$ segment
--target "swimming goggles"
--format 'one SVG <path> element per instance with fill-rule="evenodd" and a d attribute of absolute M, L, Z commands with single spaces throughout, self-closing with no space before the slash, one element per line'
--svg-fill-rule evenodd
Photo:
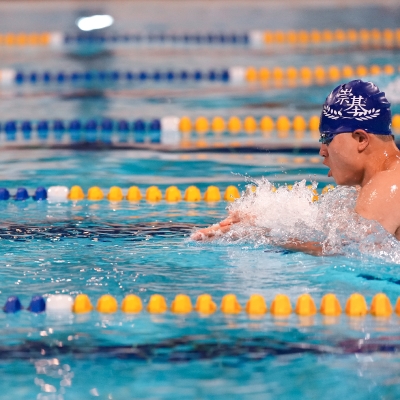
<path fill-rule="evenodd" d="M 321 133 L 320 136 L 319 142 L 323 144 L 329 145 L 332 141 L 335 135 L 325 133 Z"/>

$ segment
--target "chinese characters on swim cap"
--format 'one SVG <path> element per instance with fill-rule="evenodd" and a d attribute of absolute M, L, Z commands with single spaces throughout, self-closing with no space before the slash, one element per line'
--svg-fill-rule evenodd
<path fill-rule="evenodd" d="M 339 110 L 334 110 L 326 104 L 323 109 L 324 115 L 332 119 L 344 118 L 345 119 L 355 119 L 361 121 L 369 119 L 376 118 L 380 113 L 380 109 L 371 108 L 367 109 L 366 98 L 361 95 L 356 95 L 352 93 L 352 88 L 348 89 L 342 88 L 337 95 L 336 98 L 335 104 L 338 104 L 343 107 Z"/>
<path fill-rule="evenodd" d="M 322 109 L 319 128 L 323 141 L 328 142 L 332 140 L 334 136 L 340 133 L 353 132 L 358 129 L 362 129 L 369 133 L 384 135 L 391 135 L 391 115 L 390 104 L 386 98 L 384 93 L 372 82 L 365 82 L 361 80 L 354 80 L 338 86 L 327 97 Z"/>

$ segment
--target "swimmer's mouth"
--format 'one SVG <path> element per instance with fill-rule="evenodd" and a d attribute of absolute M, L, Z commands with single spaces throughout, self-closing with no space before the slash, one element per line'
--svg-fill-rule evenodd
<path fill-rule="evenodd" d="M 330 169 L 328 172 L 328 177 L 332 177 L 332 172 Z"/>

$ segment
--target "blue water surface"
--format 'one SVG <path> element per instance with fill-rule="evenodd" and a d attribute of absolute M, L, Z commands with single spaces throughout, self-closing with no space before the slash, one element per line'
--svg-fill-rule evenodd
<path fill-rule="evenodd" d="M 0 314 L 2 326 L 1 367 L 6 377 L 1 387 L 14 398 L 83 398 L 177 398 L 212 398 L 217 397 L 250 398 L 289 398 L 300 395 L 305 398 L 335 398 L 351 391 L 356 393 L 355 398 L 374 398 L 399 393 L 396 375 L 399 321 L 397 315 L 381 321 L 371 317 L 351 319 L 344 316 L 331 320 L 322 317 L 300 318 L 293 314 L 288 319 L 275 319 L 269 314 L 260 318 L 251 318 L 244 313 L 229 317 L 218 312 L 211 316 L 162 314 L 154 315 L 143 312 L 137 315 L 92 313 L 81 315 L 37 315 L 22 311 L 16 315 Z M 146 304 L 153 293 L 163 294 L 169 305 L 177 293 L 189 294 L 193 303 L 199 294 L 210 293 L 218 305 L 225 294 L 234 293 L 243 307 L 252 293 L 262 293 L 269 306 L 275 294 L 284 293 L 290 296 L 293 306 L 299 294 L 310 293 L 318 305 L 323 295 L 329 292 L 336 293 L 343 307 L 350 293 L 361 292 L 369 303 L 375 293 L 384 291 L 394 304 L 400 292 L 396 265 L 343 257 L 315 257 L 274 247 L 230 244 L 194 243 L 188 237 L 193 228 L 215 223 L 226 214 L 226 203 L 167 203 L 87 201 L 61 203 L 35 202 L 30 199 L 24 202 L 6 201 L 1 204 L 1 298 L 4 302 L 9 295 L 18 295 L 26 307 L 34 294 L 88 294 L 94 305 L 102 294 L 110 293 L 120 302 L 126 294 L 135 293 Z M 135 160 L 130 152 L 70 153 L 54 151 L 38 156 L 37 152 L 17 152 L 9 154 L 3 164 L 5 171 L 19 165 L 21 177 L 3 182 L 11 189 L 24 184 L 32 191 L 36 185 L 80 184 L 86 189 L 92 184 L 98 184 L 106 191 L 113 183 L 125 188 L 137 183 L 144 191 L 150 184 L 175 184 L 175 170 L 182 181 L 178 185 L 183 191 L 193 179 L 203 192 L 208 184 L 218 184 L 223 190 L 230 176 L 244 189 L 245 177 L 231 173 L 246 173 L 256 178 L 268 173 L 276 184 L 283 183 L 296 156 L 263 154 L 243 165 L 245 155 L 237 155 L 225 163 L 225 156 L 214 155 L 212 160 L 181 160 L 178 155 L 167 160 L 145 153 Z M 323 181 L 323 169 L 306 161 L 293 180 L 315 175 Z M 287 167 L 269 165 L 271 157 L 287 157 Z M 88 175 L 83 174 L 85 164 L 93 166 Z M 25 162 L 16 159 L 23 154 Z"/>

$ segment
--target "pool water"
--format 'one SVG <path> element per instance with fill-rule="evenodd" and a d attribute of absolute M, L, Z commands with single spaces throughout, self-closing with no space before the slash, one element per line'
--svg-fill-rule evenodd
<path fill-rule="evenodd" d="M 142 313 L 134 315 L 119 312 L 109 315 L 96 312 L 63 316 L 30 313 L 23 311 L 15 315 L 1 314 L 2 326 L 1 366 L 5 377 L 2 388 L 14 398 L 75 398 L 176 398 L 178 392 L 181 398 L 243 397 L 290 398 L 297 396 L 308 398 L 335 398 L 351 391 L 357 399 L 398 394 L 397 370 L 398 328 L 400 321 L 396 315 L 388 319 L 340 317 L 333 321 L 320 316 L 300 318 L 294 314 L 285 319 L 274 318 L 269 314 L 260 318 L 249 317 L 244 313 L 230 317 L 219 312 L 210 316 Z M 369 301 L 378 292 L 383 291 L 395 302 L 398 295 L 397 265 L 342 256 L 319 258 L 270 246 L 200 243 L 187 240 L 194 228 L 214 223 L 226 215 L 226 203 L 168 203 L 89 201 L 55 203 L 11 200 L 0 204 L 3 217 L 0 229 L 2 275 L 1 298 L 17 294 L 26 307 L 33 294 L 89 294 L 93 305 L 102 294 L 111 293 L 120 303 L 127 293 L 136 293 L 146 305 L 152 294 L 163 294 L 169 305 L 177 293 L 189 294 L 193 302 L 202 293 L 210 293 L 218 305 L 225 294 L 235 293 L 243 307 L 251 294 L 260 292 L 269 303 L 278 292 L 288 294 L 293 304 L 299 295 L 310 292 L 318 305 L 324 293 L 335 292 L 343 307 L 350 294 L 360 291 Z M 255 178 L 268 174 L 278 186 L 289 179 L 319 178 L 323 183 L 322 170 L 307 162 L 303 170 L 287 174 L 294 156 L 288 155 L 287 168 L 272 163 L 268 155 L 257 163 L 244 164 L 245 155 L 238 155 L 227 163 L 223 157 L 200 161 L 180 160 L 179 155 L 157 158 L 153 156 L 146 170 L 148 153 L 133 161 L 129 152 L 103 152 L 101 166 L 94 166 L 90 176 L 82 176 L 82 165 L 97 153 L 46 152 L 32 153 L 23 166 L 18 161 L 19 152 L 10 153 L 3 162 L 5 175 L 16 164 L 22 168 L 14 181 L 6 181 L 8 187 L 27 186 L 32 192 L 32 181 L 48 187 L 56 182 L 68 185 L 79 184 L 86 190 L 90 184 L 97 184 L 106 190 L 115 183 L 124 188 L 137 182 L 143 190 L 151 184 L 176 184 L 182 191 L 193 181 L 203 190 L 210 184 L 217 184 L 222 190 L 229 182 L 246 186 L 242 173 Z M 192 164 L 203 171 L 214 171 L 191 177 L 187 172 Z M 59 164 L 58 175 L 54 176 L 55 159 Z"/>
<path fill-rule="evenodd" d="M 344 312 L 339 317 L 301 317 L 293 313 L 285 318 L 273 317 L 270 312 L 260 317 L 250 316 L 243 310 L 251 294 L 262 294 L 270 310 L 272 299 L 281 292 L 289 296 L 293 307 L 301 294 L 310 293 L 318 306 L 323 295 L 334 292 L 343 307 L 351 294 L 359 291 L 370 304 L 375 293 L 384 292 L 394 306 L 400 293 L 397 259 L 382 258 L 380 252 L 362 254 L 354 252 L 320 257 L 288 251 L 278 245 L 246 239 L 193 242 L 189 236 L 194 230 L 217 222 L 227 215 L 227 202 L 141 202 L 79 201 L 55 202 L 0 201 L 1 222 L 0 227 L 0 304 L 12 295 L 18 296 L 26 309 L 33 295 L 87 294 L 94 306 L 102 294 L 112 294 L 120 305 L 126 294 L 136 293 L 146 306 L 152 294 L 163 294 L 169 307 L 178 293 L 187 294 L 194 305 L 198 295 L 209 293 L 219 307 L 224 294 L 234 293 L 243 309 L 238 315 L 228 315 L 218 311 L 211 315 L 165 313 L 161 314 L 139 313 L 36 314 L 23 310 L 15 314 L 0 313 L 0 353 L 1 387 L 4 398 L 29 399 L 217 399 L 334 399 L 348 397 L 355 399 L 399 399 L 400 316 L 348 318 Z M 228 152 L 124 150 L 89 151 L 37 149 L 0 151 L 0 186 L 8 188 L 13 196 L 18 187 L 26 187 L 31 195 L 38 186 L 79 185 L 86 191 L 96 184 L 106 193 L 112 185 L 126 190 L 136 184 L 143 193 L 153 184 L 164 190 L 174 184 L 183 192 L 192 184 L 203 192 L 212 184 L 223 192 L 229 184 L 243 190 L 265 177 L 279 189 L 296 182 L 318 183 L 317 192 L 332 182 L 316 151 L 252 152 L 230 148 Z M 316 115 L 332 85 L 286 88 L 210 83 L 172 84 L 150 82 L 138 85 L 101 85 L 90 87 L 39 85 L 0 87 L 0 121 L 16 119 L 158 118 L 167 115 L 243 116 Z M 325 3 L 214 2 L 212 6 L 198 1 L 179 3 L 166 1 L 155 6 L 153 2 L 114 2 L 102 7 L 115 16 L 120 32 L 138 29 L 145 31 L 233 31 L 241 33 L 254 29 L 281 29 L 363 28 L 366 21 L 375 21 L 379 28 L 397 27 L 398 9 L 390 4 L 380 6 L 370 3 L 327 7 Z M 399 58 L 397 49 L 298 51 L 236 47 L 158 47 L 117 48 L 88 58 L 62 50 L 2 47 L 1 67 L 27 71 L 121 70 L 216 69 L 239 65 L 270 66 L 396 64 Z M 0 31 L 72 30 L 78 8 L 76 4 L 43 2 L 25 7 L 5 2 L 0 9 L 6 17 Z M 377 75 L 374 80 L 384 88 L 390 87 L 394 113 L 398 112 L 396 74 L 391 77 Z M 298 207 L 296 189 L 284 203 Z M 274 219 L 285 221 L 285 215 L 273 215 Z M 271 200 L 271 211 L 279 205 Z M 268 218 L 268 203 L 263 209 Z"/>

